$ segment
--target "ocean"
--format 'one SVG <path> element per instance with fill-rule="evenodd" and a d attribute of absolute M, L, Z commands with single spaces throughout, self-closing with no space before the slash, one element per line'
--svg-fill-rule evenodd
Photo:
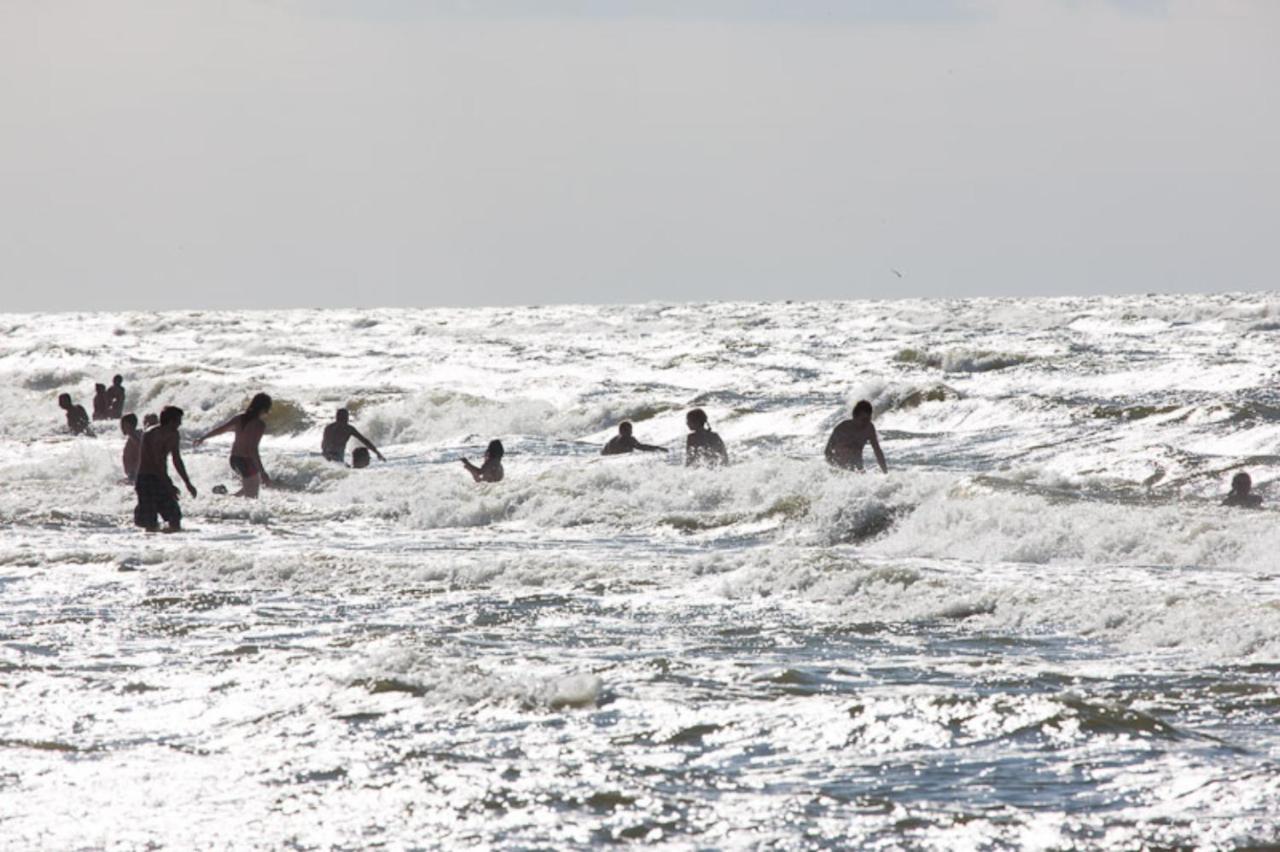
<path fill-rule="evenodd" d="M 1033 849 L 1236 848 L 1280 841 L 1280 294 L 1214 296 L 251 312 L 0 314 L 0 847 L 9 848 L 574 848 L 625 841 L 684 848 Z M 58 393 L 90 407 L 93 384 L 124 374 L 127 412 L 183 406 L 183 455 L 200 496 L 183 498 L 185 533 L 153 536 L 132 527 L 133 490 L 121 481 L 119 428 L 99 422 L 97 439 L 66 436 Z M 257 390 L 275 397 L 261 456 L 276 485 L 255 502 L 210 493 L 213 485 L 235 486 L 225 436 L 192 449 L 190 439 L 241 409 Z M 889 474 L 834 471 L 821 458 L 826 436 L 860 398 L 872 401 Z M 388 459 L 355 471 L 319 457 L 320 431 L 341 406 Z M 684 412 L 701 406 L 727 445 L 732 465 L 715 471 L 683 467 Z M 475 485 L 457 460 L 478 457 L 493 437 L 506 444 L 505 482 Z M 624 418 L 664 453 L 602 458 L 598 451 Z M 1237 471 L 1251 473 L 1263 509 L 1220 506 Z"/>

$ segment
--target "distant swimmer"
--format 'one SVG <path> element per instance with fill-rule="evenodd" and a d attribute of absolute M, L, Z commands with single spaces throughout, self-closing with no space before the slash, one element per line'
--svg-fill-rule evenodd
<path fill-rule="evenodd" d="M 143 422 L 143 428 L 147 429 L 159 424 L 159 420 L 158 415 L 154 413 L 148 413 L 144 415 Z"/>
<path fill-rule="evenodd" d="M 349 439 L 353 437 L 360 441 L 382 461 L 386 460 L 373 444 L 354 427 L 349 424 L 349 414 L 346 408 L 341 408 L 336 411 L 335 421 L 325 427 L 322 437 L 322 453 L 325 459 L 344 464 L 346 447 Z"/>
<path fill-rule="evenodd" d="M 607 456 L 612 455 L 627 454 L 634 451 L 651 452 L 666 452 L 664 447 L 644 444 L 638 441 L 633 435 L 633 424 L 628 421 L 624 421 L 618 425 L 618 434 L 609 440 L 602 450 L 601 455 Z"/>
<path fill-rule="evenodd" d="M 720 436 L 709 428 L 707 415 L 703 409 L 695 408 L 686 415 L 686 424 L 691 433 L 686 440 L 686 466 L 699 466 L 714 467 L 727 465 L 729 461 L 726 447 Z"/>
<path fill-rule="evenodd" d="M 121 375 L 115 375 L 111 386 L 106 389 L 105 394 L 106 399 L 107 419 L 117 419 L 122 418 L 125 398 L 125 390 L 123 386 L 123 379 Z"/>
<path fill-rule="evenodd" d="M 59 405 L 66 413 L 66 424 L 72 435 L 82 435 L 90 437 L 96 437 L 90 425 L 89 417 L 83 406 L 73 403 L 70 394 L 62 393 L 59 397 Z"/>
<path fill-rule="evenodd" d="M 1230 494 L 1224 500 L 1222 505 L 1226 506 L 1248 508 L 1259 508 L 1263 502 L 1261 496 L 1251 493 L 1252 481 L 1249 474 L 1242 471 L 1233 476 Z"/>
<path fill-rule="evenodd" d="M 464 458 L 460 460 L 472 476 L 475 482 L 500 482 L 504 477 L 504 471 L 501 462 L 504 455 L 504 448 L 500 440 L 495 439 L 490 442 L 485 452 L 482 465 L 477 466 L 468 459 Z"/>
<path fill-rule="evenodd" d="M 198 446 L 208 439 L 233 430 L 235 435 L 229 460 L 230 467 L 242 478 L 242 488 L 232 496 L 258 497 L 260 484 L 271 485 L 271 480 L 261 462 L 259 451 L 260 442 L 265 432 L 265 424 L 262 418 L 270 410 L 272 403 L 271 397 L 265 393 L 258 393 L 252 399 L 245 412 L 238 414 L 194 441 L 192 446 Z"/>
<path fill-rule="evenodd" d="M 101 383 L 95 383 L 95 391 L 92 404 L 93 408 L 93 420 L 97 421 L 109 419 L 107 391 L 106 385 Z"/>
<path fill-rule="evenodd" d="M 136 481 L 140 459 L 140 448 L 142 433 L 137 427 L 137 414 L 130 413 L 120 418 L 120 428 L 126 439 L 122 454 L 122 463 L 127 481 L 132 484 Z"/>
<path fill-rule="evenodd" d="M 831 465 L 850 470 L 863 471 L 863 450 L 866 443 L 870 442 L 879 466 L 884 473 L 888 472 L 885 457 L 880 447 L 876 430 L 871 421 L 873 412 L 871 402 L 862 399 L 853 407 L 851 419 L 843 421 L 835 427 L 824 450 L 824 456 Z"/>
<path fill-rule="evenodd" d="M 189 478 L 180 455 L 178 430 L 183 418 L 183 410 L 169 405 L 162 409 L 158 425 L 143 433 L 135 489 L 138 498 L 134 513 L 134 523 L 152 533 L 159 530 L 158 517 L 166 522 L 168 532 L 180 531 L 182 515 L 178 500 L 179 491 L 170 478 L 167 467 L 167 460 L 171 456 L 176 470 L 184 482 L 190 495 L 195 498 L 198 492 Z"/>

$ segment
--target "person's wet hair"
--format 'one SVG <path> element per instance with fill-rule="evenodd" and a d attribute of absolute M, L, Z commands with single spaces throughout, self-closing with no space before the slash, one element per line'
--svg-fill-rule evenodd
<path fill-rule="evenodd" d="M 122 426 L 129 431 L 136 429 L 137 423 L 137 415 L 132 412 L 121 417 L 120 422 Z"/>
<path fill-rule="evenodd" d="M 123 376 L 118 374 L 113 377 L 113 384 L 117 385 L 122 384 L 123 380 Z"/>
<path fill-rule="evenodd" d="M 868 417 L 872 416 L 873 410 L 872 404 L 867 400 L 863 399 L 856 403 L 852 411 L 853 416 L 857 416 L 864 415 Z"/>
<path fill-rule="evenodd" d="M 700 408 L 696 408 L 689 411 L 686 417 L 687 422 L 696 428 L 700 429 L 707 426 L 708 418 L 704 410 Z"/>
<path fill-rule="evenodd" d="M 1233 477 L 1231 487 L 1233 492 L 1241 494 L 1246 494 L 1251 490 L 1252 482 L 1250 475 L 1246 472 L 1241 471 Z"/>
<path fill-rule="evenodd" d="M 156 425 L 159 423 L 159 417 L 154 413 L 149 413 L 144 416 L 143 423 L 144 427 L 148 427 Z"/>
<path fill-rule="evenodd" d="M 619 424 L 618 430 L 621 435 L 628 436 L 632 434 L 633 430 L 633 424 L 628 421 L 624 421 Z"/>
<path fill-rule="evenodd" d="M 272 400 L 270 396 L 264 392 L 260 392 L 254 396 L 245 412 L 245 419 L 251 419 L 259 415 L 269 412 L 272 406 Z"/>
<path fill-rule="evenodd" d="M 106 391 L 106 385 L 101 383 L 95 383 L 95 391 Z"/>
<path fill-rule="evenodd" d="M 500 440 L 495 439 L 490 442 L 486 450 L 486 456 L 493 459 L 501 459 L 504 455 L 504 447 Z"/>
<path fill-rule="evenodd" d="M 161 426 L 180 423 L 184 415 L 183 409 L 175 406 L 167 406 L 162 409 L 159 420 Z"/>
<path fill-rule="evenodd" d="M 69 393 L 63 393 L 59 395 L 58 400 L 59 404 L 65 406 L 69 406 L 71 403 L 71 397 Z"/>

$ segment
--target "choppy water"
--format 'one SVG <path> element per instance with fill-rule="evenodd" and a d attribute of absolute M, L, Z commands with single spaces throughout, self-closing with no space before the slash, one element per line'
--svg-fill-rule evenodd
<path fill-rule="evenodd" d="M 1217 847 L 1280 842 L 1280 356 L 1280 296 L 709 305 L 466 310 L 0 316 L 0 844 L 10 848 L 266 846 L 331 847 L 575 846 L 630 838 L 702 847 L 1133 848 L 1142 844 Z M 129 526 L 133 492 L 118 484 L 121 437 L 63 438 L 57 392 L 83 401 L 116 370 L 126 375 L 129 411 L 183 405 L 187 437 L 231 414 L 260 388 L 277 397 L 263 458 L 280 485 L 254 504 L 208 493 L 228 480 L 225 439 L 184 455 L 202 496 L 183 501 L 190 533 L 148 537 Z M 640 440 L 680 446 L 686 407 L 707 408 L 735 463 L 707 476 L 669 459 L 597 457 L 619 419 L 634 419 Z M 826 433 L 859 397 L 873 400 L 890 476 L 833 473 L 819 459 Z M 318 458 L 319 427 L 343 403 L 389 461 L 352 472 Z M 453 459 L 504 439 L 507 481 L 476 487 Z M 1216 505 L 1243 464 L 1271 507 L 1249 513 Z"/>

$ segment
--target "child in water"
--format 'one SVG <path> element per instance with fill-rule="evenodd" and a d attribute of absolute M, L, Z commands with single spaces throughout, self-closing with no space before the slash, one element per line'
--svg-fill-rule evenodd
<path fill-rule="evenodd" d="M 1233 476 L 1231 490 L 1221 505 L 1227 506 L 1249 508 L 1260 508 L 1262 501 L 1262 497 L 1251 493 L 1252 483 L 1250 475 L 1242 471 Z"/>
<path fill-rule="evenodd" d="M 500 440 L 495 439 L 490 442 L 486 450 L 482 465 L 477 466 L 466 458 L 460 459 L 461 463 L 471 474 L 475 482 L 500 482 L 504 477 L 504 472 L 501 460 L 504 454 L 504 448 Z"/>

